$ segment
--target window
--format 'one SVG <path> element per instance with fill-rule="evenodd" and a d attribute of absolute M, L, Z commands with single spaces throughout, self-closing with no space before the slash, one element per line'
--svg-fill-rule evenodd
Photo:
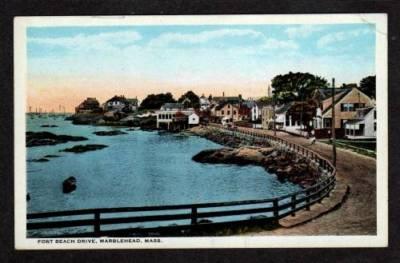
<path fill-rule="evenodd" d="M 228 103 L 228 108 L 230 108 L 230 105 Z M 229 113 L 228 112 L 228 114 L 229 114 Z"/>
<path fill-rule="evenodd" d="M 233 112 L 233 115 L 236 115 L 237 113 L 235 109 Z"/>
<path fill-rule="evenodd" d="M 228 109 L 227 114 L 228 115 L 230 115 L 230 111 Z"/>
<path fill-rule="evenodd" d="M 365 103 L 342 103 L 341 106 L 341 111 L 344 112 L 350 112 L 354 111 L 359 108 L 363 108 L 365 107 Z"/>
<path fill-rule="evenodd" d="M 341 106 L 341 111 L 344 112 L 348 112 L 355 111 L 355 108 L 353 103 L 342 103 Z"/>
<path fill-rule="evenodd" d="M 364 108 L 365 107 L 365 103 L 355 103 L 355 107 L 356 109 L 359 108 Z"/>
<path fill-rule="evenodd" d="M 376 121 L 374 124 L 374 130 L 376 133 L 376 127 L 377 129 Z"/>
<path fill-rule="evenodd" d="M 341 119 L 341 128 L 345 128 L 345 123 L 349 120 L 343 119 Z"/>
<path fill-rule="evenodd" d="M 332 122 L 331 118 L 324 118 L 323 120 L 324 128 L 330 128 L 332 124 Z"/>
<path fill-rule="evenodd" d="M 374 118 L 376 121 L 376 110 L 374 110 Z"/>
<path fill-rule="evenodd" d="M 222 109 L 221 114 L 224 115 L 224 110 L 223 111 Z"/>

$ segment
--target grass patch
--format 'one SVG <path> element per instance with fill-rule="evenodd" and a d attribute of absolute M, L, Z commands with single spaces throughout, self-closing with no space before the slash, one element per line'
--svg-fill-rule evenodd
<path fill-rule="evenodd" d="M 376 158 L 376 145 L 377 144 L 360 142 L 360 143 L 353 141 L 341 140 L 337 140 L 335 145 L 339 148 L 350 150 L 359 154 L 371 157 Z M 332 145 L 332 142 L 329 140 L 321 140 L 319 141 L 327 144 Z"/>

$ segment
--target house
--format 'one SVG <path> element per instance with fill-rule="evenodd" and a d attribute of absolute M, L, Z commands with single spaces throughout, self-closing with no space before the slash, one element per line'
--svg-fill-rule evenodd
<path fill-rule="evenodd" d="M 160 110 L 156 111 L 156 117 L 157 115 L 156 124 L 157 129 L 163 128 L 172 131 L 184 129 L 188 127 L 189 123 L 189 116 L 194 113 L 194 109 L 183 109 L 183 105 L 179 103 L 166 103 L 161 106 Z"/>
<path fill-rule="evenodd" d="M 129 111 L 134 112 L 138 110 L 139 102 L 137 98 L 128 98 L 125 100 L 129 103 L 128 104 Z"/>
<path fill-rule="evenodd" d="M 273 129 L 273 105 L 266 105 L 262 107 L 261 112 L 261 128 L 264 129 Z"/>
<path fill-rule="evenodd" d="M 200 102 L 200 109 L 201 111 L 205 111 L 209 109 L 211 105 L 211 104 L 210 100 L 203 95 L 199 98 Z"/>
<path fill-rule="evenodd" d="M 237 96 L 225 96 L 225 94 L 223 91 L 223 96 L 221 97 L 213 97 L 211 100 L 211 104 L 216 105 L 223 103 L 239 104 L 243 102 L 242 96 L 240 94 Z"/>
<path fill-rule="evenodd" d="M 360 108 L 356 110 L 356 115 L 354 119 L 350 120 L 345 123 L 345 137 L 351 139 L 369 139 L 376 138 L 376 107 L 369 107 L 365 108 Z"/>
<path fill-rule="evenodd" d="M 242 104 L 234 104 L 227 102 L 222 102 L 214 107 L 211 112 L 212 115 L 218 119 L 223 120 L 221 119 L 230 120 L 230 122 L 233 122 L 240 121 L 249 119 L 250 111 L 250 110 L 246 105 Z"/>
<path fill-rule="evenodd" d="M 315 115 L 316 105 L 311 101 L 293 101 L 280 105 L 276 106 L 275 111 L 275 124 L 276 129 L 282 130 L 287 132 L 294 133 L 300 135 L 307 135 L 306 131 L 310 131 L 312 126 L 312 120 Z M 267 129 L 273 129 L 273 118 L 274 110 L 272 105 L 266 105 L 261 109 L 262 115 L 262 128 Z"/>
<path fill-rule="evenodd" d="M 101 107 L 100 108 L 100 103 L 98 102 L 96 98 L 90 97 L 88 97 L 88 98 L 78 105 L 75 109 L 75 113 L 100 113 L 103 111 Z"/>
<path fill-rule="evenodd" d="M 330 97 L 324 99 L 318 102 L 318 107 L 313 122 L 314 129 L 316 137 L 322 138 L 323 137 L 330 137 L 330 129 L 334 126 L 337 131 L 336 132 L 337 137 L 343 137 L 345 130 L 345 124 L 347 121 L 357 119 L 357 109 L 373 107 L 375 102 L 368 96 L 357 88 L 354 87 L 349 89 L 336 89 L 338 90 L 335 94 L 335 103 L 334 107 L 335 111 L 335 124 L 332 123 L 332 91 Z"/>
<path fill-rule="evenodd" d="M 200 121 L 200 116 L 195 112 L 194 112 L 188 116 L 188 123 L 190 127 L 193 126 L 199 125 Z"/>
<path fill-rule="evenodd" d="M 257 101 L 253 100 L 251 101 L 249 101 L 245 102 L 246 106 L 250 109 L 250 120 L 253 122 L 261 123 L 262 113 L 262 109 L 263 107 L 268 105 L 269 103 L 261 101 Z"/>
<path fill-rule="evenodd" d="M 182 110 L 184 108 L 183 104 L 179 103 L 165 103 L 161 106 L 160 110 L 163 111 Z"/>

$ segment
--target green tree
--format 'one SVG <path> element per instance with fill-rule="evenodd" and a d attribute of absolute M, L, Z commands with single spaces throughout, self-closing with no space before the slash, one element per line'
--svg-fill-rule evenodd
<path fill-rule="evenodd" d="M 297 72 L 297 73 L 290 72 L 283 75 L 279 75 L 275 76 L 272 80 L 272 86 L 274 89 L 273 93 L 278 103 L 284 103 L 292 101 L 298 101 L 305 100 L 311 97 L 312 92 L 317 88 L 327 88 L 328 84 L 327 80 L 321 77 L 308 73 Z"/>
<path fill-rule="evenodd" d="M 375 98 L 376 96 L 376 76 L 367 76 L 360 81 L 360 90 L 370 97 Z"/>
<path fill-rule="evenodd" d="M 355 83 L 351 83 L 349 84 L 343 83 L 341 87 L 339 88 L 357 88 L 357 84 Z"/>
<path fill-rule="evenodd" d="M 265 96 L 260 98 L 256 101 L 267 104 L 271 104 L 273 103 L 273 99 L 274 98 Z"/>
<path fill-rule="evenodd" d="M 183 103 L 185 108 L 199 108 L 200 106 L 200 98 L 192 91 L 188 91 L 179 98 L 178 101 L 179 103 Z"/>
<path fill-rule="evenodd" d="M 169 93 L 152 94 L 148 95 L 142 102 L 140 106 L 140 108 L 141 110 L 146 109 L 158 109 L 165 103 L 175 103 L 176 101 L 173 97 L 171 93 L 167 92 Z"/>

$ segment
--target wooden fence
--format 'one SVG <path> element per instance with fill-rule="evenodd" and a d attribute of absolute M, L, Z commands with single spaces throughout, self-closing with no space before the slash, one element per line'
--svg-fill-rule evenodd
<path fill-rule="evenodd" d="M 204 230 L 210 227 L 230 227 L 238 224 L 245 225 L 256 223 L 275 222 L 282 218 L 290 215 L 294 216 L 297 211 L 304 209 L 309 210 L 311 205 L 328 196 L 335 185 L 335 178 L 336 170 L 330 162 L 318 154 L 304 147 L 250 128 L 244 128 L 226 129 L 219 125 L 209 125 L 221 132 L 228 133 L 234 136 L 247 136 L 267 141 L 271 144 L 288 150 L 305 157 L 319 167 L 322 176 L 318 183 L 305 189 L 286 195 L 268 199 L 212 203 L 189 204 L 177 205 L 107 208 L 89 209 L 28 214 L 27 230 L 31 231 L 47 229 L 61 229 L 75 227 L 86 227 L 86 231 L 65 234 L 65 231 L 48 234 L 52 236 L 72 237 L 77 236 L 112 236 L 145 235 L 152 233 L 175 233 L 189 230 L 190 231 Z M 154 225 L 147 227 L 131 226 L 127 227 L 126 224 L 146 223 L 150 222 Z M 173 224 L 163 226 L 155 226 L 153 222 L 172 222 Z M 162 213 L 163 214 L 143 215 L 148 212 Z M 183 224 L 174 224 L 178 220 L 185 220 Z M 107 225 L 113 227 L 105 229 Z M 44 237 L 41 233 L 37 236 Z M 217 220 L 223 218 L 222 222 Z"/>

